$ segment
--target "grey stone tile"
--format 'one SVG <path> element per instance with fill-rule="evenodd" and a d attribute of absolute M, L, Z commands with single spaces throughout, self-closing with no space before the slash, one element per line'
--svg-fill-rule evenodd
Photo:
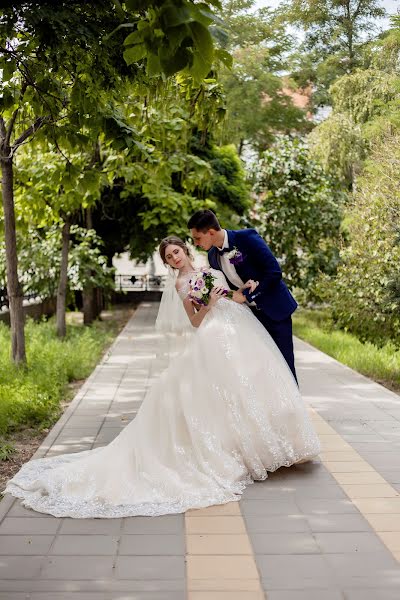
<path fill-rule="evenodd" d="M 29 596 L 29 600 L 112 600 L 113 598 L 112 592 L 84 592 L 80 591 L 46 592 L 40 591 L 42 592 L 34 592 Z M 121 600 L 125 600 L 125 594 L 123 597 L 120 595 Z"/>
<path fill-rule="evenodd" d="M 346 600 L 399 600 L 399 591 L 387 589 L 385 590 L 377 588 L 374 589 L 370 588 L 368 589 L 363 589 L 353 590 L 355 589 L 344 590 Z"/>
<path fill-rule="evenodd" d="M 12 517 L 26 517 L 46 519 L 52 519 L 55 517 L 51 517 L 42 513 L 39 513 L 33 510 L 23 507 L 19 500 L 17 500 L 10 509 L 7 516 Z"/>
<path fill-rule="evenodd" d="M 325 559 L 332 569 L 335 574 L 336 578 L 341 578 L 370 577 L 375 580 L 380 576 L 388 579 L 392 575 L 398 577 L 400 582 L 400 566 L 388 550 L 379 552 L 363 553 L 348 553 L 326 554 Z"/>
<path fill-rule="evenodd" d="M 318 482 L 318 485 L 311 485 L 305 486 L 300 489 L 296 489 L 295 494 L 296 500 L 305 498 L 326 499 L 346 499 L 348 498 L 338 483 L 333 484 Z"/>
<path fill-rule="evenodd" d="M 82 555 L 101 556 L 106 556 L 115 555 L 117 550 L 118 538 L 117 536 L 104 535 L 76 535 L 70 534 L 68 535 L 61 535 L 57 536 L 50 553 L 52 555 L 78 556 Z"/>
<path fill-rule="evenodd" d="M 316 554 L 320 553 L 320 549 L 311 533 L 304 532 L 288 533 L 279 532 L 281 533 L 268 533 L 268 535 L 256 533 L 251 533 L 251 541 L 255 554 L 271 554 L 275 555 L 290 554 Z"/>
<path fill-rule="evenodd" d="M 278 500 L 273 501 L 271 500 L 242 500 L 240 504 L 242 512 L 246 515 L 257 515 L 262 516 L 277 515 L 298 514 L 299 510 L 294 500 L 286 498 L 280 501 Z"/>
<path fill-rule="evenodd" d="M 325 515 L 332 514 L 339 514 L 348 513 L 359 514 L 357 509 L 350 500 L 340 499 L 336 500 L 328 499 L 319 499 L 303 497 L 297 497 L 296 501 L 301 512 L 305 514 Z"/>
<path fill-rule="evenodd" d="M 368 462 L 378 470 L 383 467 L 383 469 L 387 471 L 400 470 L 400 456 L 395 454 L 392 452 L 384 452 L 376 453 L 370 452 L 372 453 L 368 453 Z M 367 453 L 363 451 L 362 456 L 367 455 Z"/>
<path fill-rule="evenodd" d="M 70 442 L 72 443 L 54 444 L 46 454 L 46 457 L 50 457 L 59 455 L 64 454 L 70 454 L 90 450 L 92 445 L 91 443 L 84 444 L 74 443 Z"/>
<path fill-rule="evenodd" d="M 315 538 L 323 553 L 356 553 L 375 552 L 386 551 L 386 548 L 376 534 L 372 532 L 353 532 L 349 533 L 341 532 L 330 532 L 328 533 L 315 533 Z"/>
<path fill-rule="evenodd" d="M 183 535 L 172 535 L 165 534 L 161 535 L 122 535 L 118 552 L 121 555 L 171 555 L 176 556 L 185 554 L 185 544 Z"/>
<path fill-rule="evenodd" d="M 81 592 L 40 592 L 29 595 L 29 600 L 185 600 L 185 593 L 182 591 L 139 591 L 133 592 L 129 591 L 123 592 Z M 8 598 L 4 596 L 4 600 L 14 600 L 13 595 Z M 27 600 L 26 593 L 25 596 L 20 596 L 22 600 Z M 20 600 L 16 595 L 15 600 Z M 0 594 L 0 600 L 2 599 Z"/>
<path fill-rule="evenodd" d="M 90 446 L 94 441 L 96 437 L 96 432 L 91 435 L 87 435 L 81 436 L 71 435 L 67 433 L 63 433 L 58 436 L 55 445 L 79 445 Z"/>
<path fill-rule="evenodd" d="M 111 427 L 109 428 L 103 428 L 101 429 L 96 437 L 96 443 L 104 442 L 108 443 L 117 437 L 119 434 L 123 429 L 123 427 L 118 428 L 116 427 Z"/>
<path fill-rule="evenodd" d="M 0 581 L 13 579 L 22 580 L 30 580 L 36 577 L 39 573 L 44 560 L 44 556 L 3 556 L 0 561 Z M 6 590 L 8 586 L 6 582 L 5 586 Z"/>
<path fill-rule="evenodd" d="M 153 592 L 138 591 L 136 592 L 128 593 L 124 593 L 121 598 L 121 594 L 113 594 L 110 600 L 187 600 L 186 593 L 183 591 L 167 591 Z"/>
<path fill-rule="evenodd" d="M 349 443 L 353 445 L 353 444 L 370 442 L 382 442 L 384 438 L 377 432 L 371 431 L 371 433 L 357 434 L 351 434 L 341 433 L 342 437 Z"/>
<path fill-rule="evenodd" d="M 282 589 L 300 589 L 328 587 L 334 582 L 331 570 L 327 564 L 324 557 L 317 554 L 311 555 L 256 555 L 256 562 L 266 590 L 273 589 L 279 590 Z"/>
<path fill-rule="evenodd" d="M 307 520 L 310 528 L 313 532 L 355 532 L 364 531 L 371 532 L 371 527 L 366 519 L 360 514 L 325 514 L 323 515 L 306 515 Z"/>
<path fill-rule="evenodd" d="M 267 590 L 267 596 L 268 600 L 343 600 L 343 595 L 341 591 L 329 589 L 310 589 L 306 590 Z"/>
<path fill-rule="evenodd" d="M 246 515 L 245 518 L 246 528 L 249 533 L 255 532 L 260 533 L 278 532 L 282 533 L 289 532 L 305 532 L 309 531 L 309 526 L 305 517 L 301 515 L 278 515 L 266 517 L 263 517 L 251 515 Z"/>
<path fill-rule="evenodd" d="M 282 481 L 279 485 L 268 485 L 260 482 L 253 485 L 248 486 L 243 493 L 241 501 L 252 500 L 275 500 L 275 501 L 288 498 L 289 500 L 293 497 L 294 491 L 293 487 L 288 484 L 286 486 Z"/>
<path fill-rule="evenodd" d="M 114 572 L 113 565 L 114 560 L 113 557 L 97 556 L 53 556 L 47 558 L 40 575 L 40 579 L 75 580 L 91 580 L 112 578 Z"/>
<path fill-rule="evenodd" d="M 30 517 L 23 518 L 19 517 L 6 517 L 2 522 L 0 526 L 0 536 L 5 534 L 12 535 L 48 535 L 55 534 L 60 524 L 60 519 L 54 518 L 38 519 Z"/>
<path fill-rule="evenodd" d="M 82 428 L 77 428 L 65 426 L 61 431 L 59 435 L 56 439 L 58 440 L 61 436 L 70 437 L 70 439 L 80 439 L 85 436 L 89 436 L 96 435 L 100 426 L 97 425 L 93 427 L 87 427 L 86 429 Z"/>
<path fill-rule="evenodd" d="M 389 453 L 393 452 L 393 449 L 395 442 L 391 441 L 387 441 L 381 440 L 382 441 L 364 442 L 356 442 L 352 443 L 353 448 L 360 454 L 367 454 L 367 455 L 375 453 L 385 452 L 389 452 Z"/>
<path fill-rule="evenodd" d="M 28 536 L 20 535 L 0 535 L 0 555 L 15 555 L 13 556 L 22 555 L 45 555 L 48 551 L 54 538 L 52 535 L 32 535 Z"/>
<path fill-rule="evenodd" d="M 115 573 L 117 578 L 122 579 L 169 579 L 177 580 L 185 578 L 185 566 L 184 557 L 176 556 L 119 556 L 116 560 L 116 569 Z"/>
<path fill-rule="evenodd" d="M 86 430 L 91 427 L 94 429 L 97 425 L 99 427 L 103 422 L 104 418 L 101 416 L 72 416 L 68 421 L 68 426 L 72 428 L 77 429 L 81 428 Z"/>
<path fill-rule="evenodd" d="M 178 534 L 183 533 L 184 525 L 184 519 L 182 515 L 165 515 L 167 516 L 149 517 L 135 517 L 123 519 L 123 534 Z"/>
<path fill-rule="evenodd" d="M 89 535 L 93 534 L 102 535 L 117 535 L 120 533 L 122 521 L 121 519 L 74 519 L 64 518 L 62 522 L 59 534 L 64 535 L 70 534 L 81 535 Z"/>
<path fill-rule="evenodd" d="M 371 568 L 371 575 L 337 575 L 336 578 L 338 583 L 342 589 L 373 589 L 377 588 L 384 590 L 392 590 L 394 589 L 398 591 L 400 588 L 400 573 L 390 572 L 388 570 L 386 574 L 379 573 L 375 574 Z M 368 557 L 368 554 L 363 555 Z"/>
<path fill-rule="evenodd" d="M 21 592 L 0 592 L 0 600 L 31 600 L 31 595 L 27 593 Z"/>
<path fill-rule="evenodd" d="M 0 591 L 17 592 L 25 591 L 30 593 L 35 592 L 70 592 L 74 591 L 85 592 L 94 592 L 96 591 L 100 593 L 111 592 L 121 593 L 122 592 L 165 592 L 170 591 L 183 592 L 185 589 L 185 579 L 173 580 L 132 580 L 127 579 L 121 580 L 114 578 L 98 577 L 100 578 L 82 579 L 77 580 L 71 579 L 33 579 L 25 580 L 21 579 L 5 580 L 0 579 Z"/>
<path fill-rule="evenodd" d="M 133 412 L 123 412 L 115 414 L 108 414 L 105 419 L 102 425 L 102 429 L 107 428 L 122 428 L 126 426 L 136 415 L 137 410 Z"/>

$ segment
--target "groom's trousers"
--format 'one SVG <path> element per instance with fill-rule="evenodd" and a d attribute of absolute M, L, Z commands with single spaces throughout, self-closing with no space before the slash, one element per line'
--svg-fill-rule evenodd
<path fill-rule="evenodd" d="M 297 383 L 297 378 L 294 361 L 293 340 L 292 321 L 291 316 L 281 321 L 274 321 L 271 319 L 260 310 L 252 308 L 253 313 L 262 324 L 271 336 L 275 343 L 278 347 L 286 361 Z"/>

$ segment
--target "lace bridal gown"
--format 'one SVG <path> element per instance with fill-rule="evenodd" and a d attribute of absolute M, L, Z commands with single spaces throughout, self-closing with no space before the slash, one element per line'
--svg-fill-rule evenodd
<path fill-rule="evenodd" d="M 209 312 L 180 355 L 174 358 L 148 391 L 136 417 L 108 446 L 89 451 L 29 461 L 7 485 L 6 491 L 22 499 L 24 505 L 55 516 L 80 518 L 97 517 L 107 518 L 140 515 L 158 515 L 183 512 L 191 508 L 199 508 L 238 500 L 246 485 L 267 478 L 267 472 L 316 456 L 320 450 L 319 442 L 294 379 L 282 356 L 269 335 L 247 307 L 222 298 Z M 189 275 L 179 293 L 183 299 L 188 291 Z M 226 285 L 223 273 L 214 271 L 219 283 Z"/>

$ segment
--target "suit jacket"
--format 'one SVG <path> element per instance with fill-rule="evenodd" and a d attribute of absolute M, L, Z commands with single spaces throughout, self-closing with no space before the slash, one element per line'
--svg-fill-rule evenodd
<path fill-rule="evenodd" d="M 272 321 L 280 321 L 289 317 L 297 307 L 297 303 L 289 291 L 282 278 L 282 274 L 279 264 L 266 243 L 255 229 L 245 229 L 236 231 L 227 230 L 230 251 L 235 248 L 241 252 L 243 258 L 242 262 L 234 265 L 239 276 L 244 282 L 250 279 L 257 280 L 259 284 L 253 293 L 246 289 L 244 293 L 249 302 L 255 302 L 258 309 L 264 312 Z M 208 253 L 210 266 L 215 269 L 222 270 L 219 251 L 213 246 Z M 230 281 L 231 288 L 237 289 Z"/>

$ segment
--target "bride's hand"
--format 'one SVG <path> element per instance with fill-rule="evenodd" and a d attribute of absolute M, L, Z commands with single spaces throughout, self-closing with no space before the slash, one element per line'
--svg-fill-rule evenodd
<path fill-rule="evenodd" d="M 247 281 L 241 289 L 240 287 L 240 291 L 242 291 L 246 289 L 250 289 L 250 291 L 252 294 L 259 284 L 259 282 L 251 279 Z"/>
<path fill-rule="evenodd" d="M 209 302 L 207 306 L 210 308 L 215 305 L 217 301 L 221 298 L 225 297 L 226 293 L 226 289 L 222 286 L 218 286 L 213 288 L 210 294 L 210 298 Z"/>

